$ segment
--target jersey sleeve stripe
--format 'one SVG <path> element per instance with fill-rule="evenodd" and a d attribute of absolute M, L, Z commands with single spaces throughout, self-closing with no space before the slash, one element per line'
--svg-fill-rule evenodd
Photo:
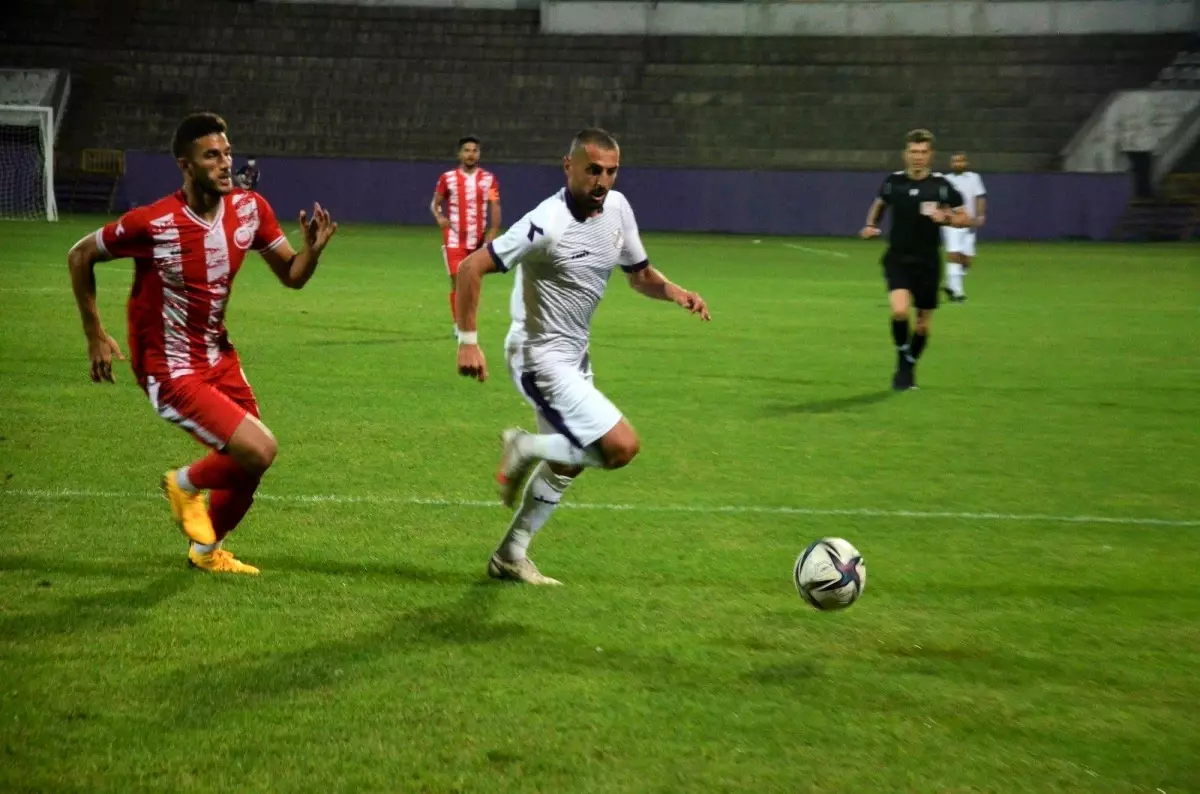
<path fill-rule="evenodd" d="M 488 252 L 492 259 L 497 269 L 501 272 L 507 272 L 509 269 L 502 259 L 497 253 L 492 243 L 490 241 L 486 247 Z"/>
<path fill-rule="evenodd" d="M 273 249 L 286 242 L 286 235 L 282 232 L 280 235 L 262 249 L 264 251 Z"/>
<path fill-rule="evenodd" d="M 106 247 L 103 240 L 103 227 L 95 231 L 94 235 L 99 251 L 108 258 L 112 256 Z"/>
<path fill-rule="evenodd" d="M 622 265 L 621 268 L 625 273 L 630 273 L 630 274 L 639 272 L 647 268 L 650 264 L 648 259 L 647 259 L 632 265 Z"/>

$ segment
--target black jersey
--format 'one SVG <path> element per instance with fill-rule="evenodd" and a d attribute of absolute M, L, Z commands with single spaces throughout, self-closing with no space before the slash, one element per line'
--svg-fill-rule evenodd
<path fill-rule="evenodd" d="M 879 189 L 879 199 L 893 212 L 888 252 L 904 258 L 939 261 L 938 251 L 941 240 L 940 227 L 927 215 L 938 207 L 958 208 L 964 206 L 964 199 L 957 189 L 939 173 L 932 173 L 919 180 L 912 180 L 904 170 L 888 175 Z"/>
<path fill-rule="evenodd" d="M 236 175 L 239 186 L 246 190 L 256 190 L 259 181 L 260 175 L 258 167 L 247 164 L 237 171 Z"/>

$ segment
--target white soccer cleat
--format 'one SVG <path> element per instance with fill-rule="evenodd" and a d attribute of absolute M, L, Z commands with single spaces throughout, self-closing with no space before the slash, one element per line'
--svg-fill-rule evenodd
<path fill-rule="evenodd" d="M 489 560 L 487 568 L 488 576 L 494 579 L 516 581 L 536 586 L 556 586 L 563 585 L 560 581 L 543 575 L 532 561 L 527 558 L 523 558 L 516 562 L 509 562 L 502 559 L 498 553 L 494 553 Z"/>
<path fill-rule="evenodd" d="M 518 426 L 504 430 L 501 436 L 503 446 L 501 459 L 496 475 L 501 502 L 510 509 L 515 507 L 523 484 L 537 460 L 519 451 L 519 440 L 529 434 Z"/>

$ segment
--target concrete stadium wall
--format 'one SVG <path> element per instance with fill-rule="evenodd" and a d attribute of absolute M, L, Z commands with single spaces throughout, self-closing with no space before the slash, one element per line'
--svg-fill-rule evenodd
<path fill-rule="evenodd" d="M 1200 17 L 1197 0 L 1064 0 L 1012 2 L 993 2 L 989 0 L 912 0 L 904 3 L 857 0 L 830 0 L 826 2 L 651 2 L 544 0 L 541 5 L 542 32 L 561 34 L 753 36 L 969 36 L 1082 35 L 1110 33 L 1159 33 L 1196 31 Z"/>
<path fill-rule="evenodd" d="M 617 187 L 629 197 L 643 230 L 810 236 L 846 236 L 856 234 L 885 174 L 865 172 L 702 170 L 632 168 L 622 173 Z M 317 200 L 338 220 L 406 224 L 433 224 L 427 208 L 438 176 L 451 164 L 323 158 L 258 158 L 263 178 L 258 188 L 282 218 L 291 218 Z M 1107 239 L 1112 233 L 1132 193 L 1127 175 L 1099 174 L 984 174 L 989 199 L 988 224 L 981 234 L 984 239 Z M 564 184 L 558 165 L 489 165 L 500 181 L 504 222 L 509 225 Z M 180 173 L 168 154 L 131 151 L 126 154 L 127 171 L 121 188 L 125 207 L 145 204 L 180 187 Z"/>

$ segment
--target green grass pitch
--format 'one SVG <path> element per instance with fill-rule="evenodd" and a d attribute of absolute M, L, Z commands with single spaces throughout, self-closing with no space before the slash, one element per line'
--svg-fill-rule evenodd
<path fill-rule="evenodd" d="M 102 219 L 73 217 L 57 224 L 0 224 L 0 791 L 859 792 L 1200 792 L 1200 246 L 982 243 L 966 303 L 939 310 L 915 393 L 890 394 L 892 353 L 876 242 L 646 235 L 653 262 L 711 302 L 712 325 L 636 295 L 616 276 L 593 327 L 596 380 L 642 434 L 643 454 L 625 471 L 586 473 L 534 545 L 532 557 L 567 586 L 549 592 L 487 582 L 483 566 L 508 521 L 491 487 L 500 429 L 531 419 L 503 370 L 509 277 L 486 279 L 479 327 L 493 375 L 483 386 L 457 377 L 437 230 L 344 226 L 306 290 L 287 292 L 253 256 L 235 283 L 228 324 L 281 452 L 231 549 L 264 570 L 260 579 L 217 578 L 186 570 L 183 545 L 155 488 L 158 475 L 202 452 L 187 436 L 156 418 L 125 367 L 115 388 L 92 385 L 65 266 L 66 249 Z M 846 613 L 820 614 L 804 606 L 789 581 L 793 560 L 812 538 L 845 536 L 865 554 L 870 576 L 864 598 Z M 100 266 L 100 304 L 108 328 L 122 340 L 131 264 Z"/>

